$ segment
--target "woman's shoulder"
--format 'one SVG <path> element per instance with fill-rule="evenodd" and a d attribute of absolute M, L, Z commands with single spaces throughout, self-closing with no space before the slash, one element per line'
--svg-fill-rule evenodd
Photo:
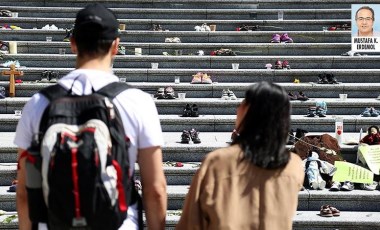
<path fill-rule="evenodd" d="M 234 159 L 238 159 L 241 154 L 239 154 L 241 151 L 240 147 L 237 145 L 231 145 L 231 146 L 219 148 L 207 154 L 204 160 L 204 163 L 208 163 L 217 162 L 223 161 L 228 162 Z"/>

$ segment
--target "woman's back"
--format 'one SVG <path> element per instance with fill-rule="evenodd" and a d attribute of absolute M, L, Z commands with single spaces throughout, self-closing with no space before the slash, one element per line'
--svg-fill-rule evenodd
<path fill-rule="evenodd" d="M 303 184 L 304 174 L 301 160 L 296 154 L 291 154 L 291 158 L 285 167 L 277 169 L 265 169 L 257 167 L 248 161 L 243 159 L 243 155 L 238 145 L 234 145 L 229 147 L 219 149 L 207 155 L 200 169 L 194 178 L 187 198 L 185 204 L 181 219 L 176 229 L 255 229 L 282 230 L 291 229 L 293 216 L 294 216 L 298 201 L 298 192 Z"/>

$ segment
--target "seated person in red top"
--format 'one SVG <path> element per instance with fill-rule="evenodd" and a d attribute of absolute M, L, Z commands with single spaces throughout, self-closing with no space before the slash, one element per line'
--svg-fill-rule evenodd
<path fill-rule="evenodd" d="M 369 127 L 367 132 L 368 134 L 361 139 L 360 143 L 364 143 L 370 145 L 375 145 L 380 144 L 380 138 L 379 127 L 373 125 Z"/>

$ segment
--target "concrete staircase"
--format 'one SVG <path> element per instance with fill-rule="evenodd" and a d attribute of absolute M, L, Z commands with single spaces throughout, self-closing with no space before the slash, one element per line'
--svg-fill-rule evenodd
<path fill-rule="evenodd" d="M 292 100 L 292 128 L 303 128 L 314 134 L 334 132 L 335 115 L 343 116 L 346 136 L 358 140 L 359 130 L 373 124 L 378 125 L 379 118 L 366 118 L 359 116 L 366 106 L 379 108 L 380 70 L 379 66 L 380 56 L 371 55 L 349 57 L 340 55 L 350 50 L 351 31 L 322 31 L 322 27 L 351 22 L 350 4 L 360 2 L 348 0 L 150 0 L 136 1 L 132 0 L 88 1 L 80 0 L 52 1 L 38 0 L 2 0 L 0 8 L 20 13 L 18 18 L 0 18 L 0 25 L 19 25 L 23 30 L 0 30 L 0 41 L 18 41 L 18 54 L 6 55 L 7 58 L 20 60 L 24 72 L 23 83 L 16 85 L 16 97 L 0 100 L 0 209 L 8 212 L 0 218 L 0 229 L 17 229 L 17 218 L 8 223 L 5 219 L 15 213 L 15 194 L 6 191 L 15 177 L 17 156 L 13 141 L 15 129 L 19 118 L 14 115 L 14 110 L 21 109 L 31 96 L 51 83 L 37 83 L 43 70 L 59 71 L 61 76 L 73 70 L 75 57 L 70 51 L 68 43 L 62 41 L 66 33 L 62 30 L 40 30 L 47 24 L 54 24 L 60 28 L 71 28 L 77 11 L 89 2 L 102 2 L 115 11 L 121 23 L 126 23 L 126 31 L 121 31 L 121 41 L 127 50 L 127 55 L 115 57 L 114 70 L 117 76 L 126 78 L 130 84 L 152 94 L 160 87 L 172 86 L 177 93 L 186 92 L 186 100 L 155 100 L 159 112 L 165 140 L 163 162 L 184 162 L 184 167 L 178 168 L 163 164 L 168 183 L 168 204 L 167 229 L 175 228 L 183 202 L 192 178 L 205 154 L 219 147 L 227 146 L 234 124 L 236 108 L 241 101 L 245 90 L 252 83 L 263 80 L 276 82 L 292 92 L 303 91 L 311 100 L 304 102 Z M 380 191 L 330 192 L 326 189 L 322 191 L 300 191 L 297 214 L 294 218 L 294 229 L 380 229 Z M 307 108 L 324 99 L 328 106 L 328 116 L 324 118 L 305 118 Z M 182 129 L 197 128 L 200 132 L 201 144 L 179 144 Z M 190 85 L 192 75 L 199 71 L 206 72 L 213 77 L 214 84 Z M 341 210 L 341 217 L 325 218 L 318 216 L 322 204 L 330 204 Z M 187 103 L 198 105 L 201 116 L 197 118 L 183 118 L 179 116 Z M 334 85 L 320 85 L 316 83 L 319 73 L 333 73 L 341 84 Z M 295 41 L 291 44 L 271 44 L 270 40 L 273 33 L 288 33 Z M 291 70 L 265 70 L 266 63 L 274 64 L 276 60 L 288 60 Z M 355 162 L 357 146 L 342 145 L 343 157 L 350 162 Z M 231 48 L 238 56 L 209 56 L 210 52 L 221 48 Z M 218 25 L 215 32 L 196 32 L 193 27 L 205 23 Z M 235 93 L 239 100 L 220 100 L 222 90 L 228 88 Z M 257 31 L 234 31 L 241 24 L 259 25 L 261 29 Z M 179 37 L 182 43 L 165 43 L 166 37 Z M 163 56 L 162 52 L 174 53 L 175 50 L 182 50 L 183 56 Z M 166 31 L 151 31 L 152 24 L 161 24 Z M 348 99 L 344 101 L 338 99 L 339 93 L 348 93 Z M 134 56 L 134 50 L 142 47 L 143 56 Z M 284 11 L 284 20 L 277 20 L 278 10 Z M 232 70 L 231 63 L 240 63 L 240 70 Z M 0 85 L 9 88 L 5 77 L 1 77 Z M 66 55 L 58 55 L 58 48 L 66 48 Z M 181 84 L 174 84 L 174 76 L 180 76 Z M 205 56 L 192 55 L 199 50 L 205 51 Z M 159 63 L 159 69 L 150 69 L 153 62 Z M 46 42 L 46 36 L 53 37 L 53 42 Z M 366 0 L 365 3 L 378 3 L 378 0 Z M 296 78 L 300 80 L 299 84 L 292 83 Z"/>

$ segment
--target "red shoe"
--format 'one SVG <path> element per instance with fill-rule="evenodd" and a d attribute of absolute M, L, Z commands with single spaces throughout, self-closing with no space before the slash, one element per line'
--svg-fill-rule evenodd
<path fill-rule="evenodd" d="M 283 65 L 281 61 L 279 60 L 278 59 L 275 63 L 275 69 L 282 69 L 283 67 Z"/>
<path fill-rule="evenodd" d="M 285 60 L 285 61 L 282 62 L 282 68 L 285 69 L 290 69 L 290 67 L 289 62 Z"/>

